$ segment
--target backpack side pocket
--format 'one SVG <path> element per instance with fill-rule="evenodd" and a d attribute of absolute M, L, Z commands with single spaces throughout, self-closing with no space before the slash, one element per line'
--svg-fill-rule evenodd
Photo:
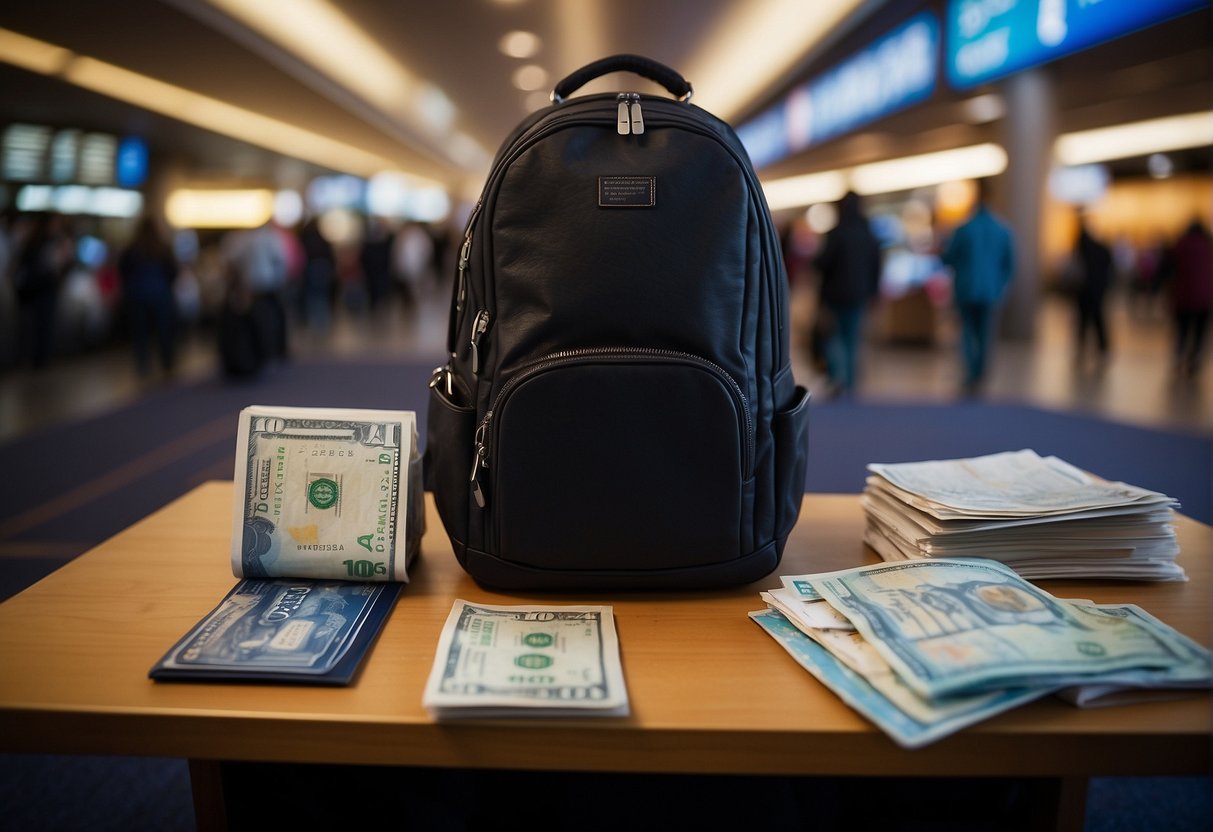
<path fill-rule="evenodd" d="M 447 373 L 445 377 L 434 376 L 436 381 L 431 383 L 427 417 L 427 435 L 424 462 L 427 487 L 432 488 L 437 509 L 457 555 L 461 555 L 467 541 L 469 505 L 469 472 L 471 468 L 475 422 L 475 408 L 464 403 L 468 400 L 454 383 L 457 379 Z"/>
<path fill-rule="evenodd" d="M 808 451 L 809 402 L 810 396 L 806 388 L 797 385 L 790 408 L 775 414 L 773 422 L 775 446 L 776 536 L 781 545 L 790 533 L 798 518 L 803 500 Z"/>

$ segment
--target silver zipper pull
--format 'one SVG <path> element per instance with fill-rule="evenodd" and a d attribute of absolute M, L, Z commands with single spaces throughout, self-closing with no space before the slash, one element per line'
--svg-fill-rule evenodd
<path fill-rule="evenodd" d="M 639 135 L 644 133 L 644 124 L 642 110 L 640 102 L 640 95 L 637 93 L 631 93 L 630 118 L 630 130 L 633 135 Z"/>
<path fill-rule="evenodd" d="M 617 97 L 618 102 L 617 109 L 617 131 L 619 135 L 629 135 L 632 130 L 632 123 L 630 113 L 630 103 L 627 93 L 620 93 Z"/>
<path fill-rule="evenodd" d="M 488 328 L 491 314 L 486 310 L 480 310 L 477 314 L 472 325 L 470 342 L 471 348 L 471 368 L 474 375 L 478 375 L 481 364 L 480 349 L 480 342 Z"/>
<path fill-rule="evenodd" d="M 456 309 L 458 311 L 462 311 L 466 296 L 466 273 L 469 262 L 470 249 L 472 241 L 470 229 L 468 233 L 465 237 L 460 252 L 458 262 L 458 287 Z"/>
<path fill-rule="evenodd" d="M 486 498 L 479 477 L 480 468 L 488 468 L 487 455 L 488 451 L 484 441 L 487 430 L 488 422 L 491 417 L 491 410 L 485 417 L 478 428 L 475 437 L 474 458 L 469 478 L 474 498 L 479 508 L 484 508 L 486 504 Z"/>
<path fill-rule="evenodd" d="M 467 222 L 463 242 L 460 250 L 458 262 L 458 289 L 456 303 L 456 312 L 462 312 L 467 292 L 466 278 L 470 259 L 470 252 L 476 220 L 482 205 L 482 199 L 479 199 L 473 207 Z"/>

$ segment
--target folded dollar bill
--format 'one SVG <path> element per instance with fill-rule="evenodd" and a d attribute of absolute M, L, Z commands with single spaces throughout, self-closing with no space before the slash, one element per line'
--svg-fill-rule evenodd
<path fill-rule="evenodd" d="M 283 577 L 333 580 L 406 582 L 424 530 L 424 490 L 414 411 L 252 406 L 240 412 L 236 456 L 231 564 L 236 577 Z"/>
<path fill-rule="evenodd" d="M 534 718 L 554 716 L 622 716 L 630 712 L 611 606 L 496 606 L 456 600 L 445 624 L 423 698 L 423 705 L 437 718 L 524 716 Z"/>

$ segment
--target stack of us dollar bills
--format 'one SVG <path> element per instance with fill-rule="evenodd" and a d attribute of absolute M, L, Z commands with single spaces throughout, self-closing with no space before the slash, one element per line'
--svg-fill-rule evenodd
<path fill-rule="evenodd" d="M 422 703 L 436 719 L 487 717 L 626 716 L 630 711 L 611 606 L 500 606 L 472 603 L 457 598 L 443 628 Z"/>
<path fill-rule="evenodd" d="M 805 669 L 904 748 L 919 748 L 979 721 L 1038 698 L 1053 694 L 1081 708 L 1152 698 L 1180 696 L 1193 689 L 1213 688 L 1213 657 L 1207 649 L 1133 604 L 1096 604 L 1089 601 L 1059 599 L 1028 582 L 1002 563 L 986 559 L 958 558 L 883 563 L 829 573 L 782 576 L 780 587 L 760 594 L 768 607 L 748 614 Z"/>
<path fill-rule="evenodd" d="M 240 412 L 236 455 L 231 562 L 234 575 L 241 578 L 298 578 L 368 582 L 408 582 L 408 568 L 418 553 L 425 523 L 424 492 L 415 413 L 410 411 L 326 408 L 250 406 Z"/>
<path fill-rule="evenodd" d="M 1177 500 L 1164 494 L 1132 485 L 1099 479 L 1056 457 L 1042 457 L 1030 449 L 969 458 L 890 464 L 871 463 L 862 499 L 866 518 L 865 541 L 886 561 L 946 557 L 982 557 L 1001 561 L 1029 579 L 1076 577 L 1151 580 L 1187 580 L 1183 569 L 1175 561 L 1180 552 L 1173 523 Z"/>

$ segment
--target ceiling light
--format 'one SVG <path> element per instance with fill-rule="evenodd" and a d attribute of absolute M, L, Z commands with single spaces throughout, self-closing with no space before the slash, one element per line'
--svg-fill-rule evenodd
<path fill-rule="evenodd" d="M 498 45 L 501 52 L 507 56 L 522 59 L 529 58 L 537 54 L 541 45 L 541 39 L 535 34 L 528 31 L 511 31 L 501 38 Z"/>
<path fill-rule="evenodd" d="M 165 205 L 166 219 L 176 228 L 253 228 L 261 226 L 271 218 L 274 207 L 274 192 L 265 189 L 217 190 L 178 189 L 170 194 Z"/>
<path fill-rule="evenodd" d="M 293 0 L 288 5 L 276 0 L 206 0 L 209 4 L 231 19 L 277 44 L 304 63 L 313 73 L 318 72 L 354 95 L 335 93 L 328 84 L 321 84 L 319 90 L 336 102 L 356 112 L 368 106 L 375 111 L 371 117 L 385 118 L 396 128 L 403 126 L 409 134 L 403 140 L 407 143 L 421 138 L 428 152 L 442 153 L 446 139 L 455 124 L 457 110 L 445 92 L 419 76 L 382 46 L 376 38 L 362 28 L 331 0 Z M 186 0 L 176 0 L 188 9 L 191 3 Z"/>
<path fill-rule="evenodd" d="M 806 55 L 817 43 L 868 0 L 819 0 L 808 5 L 802 0 L 766 0 L 762 3 L 732 3 L 732 13 L 723 17 L 719 26 L 703 43 L 695 59 L 684 68 L 685 76 L 694 86 L 695 102 L 727 121 L 732 119 Z"/>
<path fill-rule="evenodd" d="M 39 73 L 52 75 L 61 71 L 73 54 L 69 50 L 4 29 L 0 29 L 0 60 Z"/>
<path fill-rule="evenodd" d="M 1001 146 L 991 143 L 861 165 L 849 172 L 853 190 L 863 196 L 904 191 L 964 179 L 979 179 L 996 175 L 1005 170 L 1007 163 L 1007 154 Z"/>
<path fill-rule="evenodd" d="M 850 169 L 842 169 L 790 177 L 763 182 L 763 188 L 771 211 L 840 200 L 849 187 L 862 196 L 899 192 L 961 180 L 985 178 L 999 174 L 1006 168 L 1007 156 L 1003 148 L 995 144 L 983 144 L 963 148 L 866 164 Z"/>
<path fill-rule="evenodd" d="M 90 58 L 76 57 L 63 72 L 66 80 L 99 93 L 256 145 L 337 170 L 345 170 L 366 175 L 381 169 L 395 167 L 390 161 L 352 146 L 286 123 Z"/>
<path fill-rule="evenodd" d="M 414 81 L 411 73 L 342 11 L 326 0 L 292 0 L 287 9 L 279 0 L 209 0 L 210 4 L 283 46 L 346 87 L 374 103 L 395 105 L 406 98 Z"/>
<path fill-rule="evenodd" d="M 519 67 L 515 70 L 512 77 L 514 86 L 525 91 L 539 90 L 547 84 L 548 72 L 536 64 L 528 64 Z"/>
<path fill-rule="evenodd" d="M 1054 155 L 1058 162 L 1065 165 L 1076 165 L 1146 155 L 1152 153 L 1213 145 L 1213 110 L 1183 115 L 1122 124 L 1116 126 L 1063 134 L 1054 142 Z"/>
<path fill-rule="evenodd" d="M 805 206 L 821 202 L 834 202 L 841 198 L 846 191 L 846 179 L 842 171 L 829 171 L 789 177 L 762 183 L 770 210 L 775 211 L 788 208 Z"/>

